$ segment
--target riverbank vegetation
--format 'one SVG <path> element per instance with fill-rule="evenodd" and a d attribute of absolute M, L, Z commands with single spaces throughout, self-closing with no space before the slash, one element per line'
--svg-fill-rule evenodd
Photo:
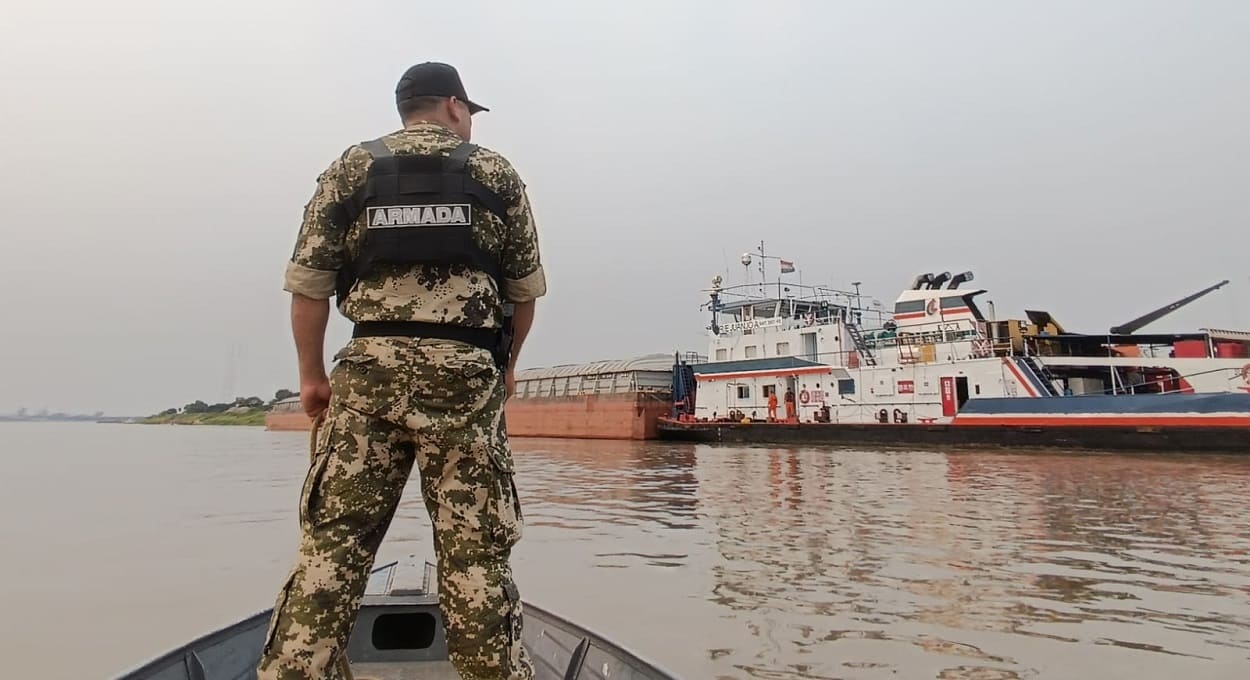
<path fill-rule="evenodd" d="M 277 391 L 272 399 L 267 402 L 259 397 L 239 397 L 232 402 L 211 404 L 198 400 L 180 408 L 174 407 L 139 420 L 143 424 L 216 425 L 264 426 L 266 414 L 274 405 L 283 400 L 298 396 L 297 392 L 283 389 Z"/>

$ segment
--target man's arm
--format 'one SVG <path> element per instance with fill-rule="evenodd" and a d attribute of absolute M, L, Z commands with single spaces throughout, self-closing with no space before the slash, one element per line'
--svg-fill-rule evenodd
<path fill-rule="evenodd" d="M 301 404 L 306 414 L 315 418 L 328 407 L 330 389 L 324 363 L 324 338 L 330 312 L 329 298 L 334 295 L 338 268 L 343 266 L 345 256 L 345 238 L 348 225 L 337 223 L 335 218 L 339 205 L 364 175 L 367 155 L 352 148 L 347 151 L 318 177 L 316 190 L 305 208 L 303 220 L 292 256 L 285 273 L 284 289 L 292 294 L 290 317 L 298 361 Z"/>
<path fill-rule="evenodd" d="M 534 217 L 524 183 L 517 172 L 507 160 L 493 152 L 486 152 L 475 168 L 479 179 L 495 189 L 507 203 L 507 216 L 504 220 L 503 241 L 500 256 L 504 278 L 502 290 L 498 291 L 501 301 L 513 305 L 511 353 L 505 376 L 509 396 L 514 393 L 516 364 L 522 347 L 533 324 L 537 297 L 543 296 L 547 290 Z"/>
<path fill-rule="evenodd" d="M 514 371 L 522 345 L 532 326 L 536 307 L 536 299 L 532 299 L 526 302 L 514 303 L 513 330 L 513 342 L 508 370 Z"/>
<path fill-rule="evenodd" d="M 292 293 L 291 308 L 291 322 L 298 360 L 301 405 L 308 416 L 315 419 L 328 407 L 330 388 L 324 365 L 324 338 L 330 311 L 329 300 L 313 298 L 297 293 Z"/>

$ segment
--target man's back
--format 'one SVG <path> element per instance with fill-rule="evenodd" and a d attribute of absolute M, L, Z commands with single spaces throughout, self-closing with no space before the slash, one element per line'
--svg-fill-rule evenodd
<path fill-rule="evenodd" d="M 418 267 L 378 265 L 376 275 L 358 282 L 344 298 L 337 301 L 340 311 L 353 322 L 380 321 L 417 321 L 497 329 L 501 324 L 501 296 L 490 277 L 465 265 L 430 264 Z M 305 217 L 286 276 L 286 290 L 321 297 L 334 289 L 336 271 L 350 264 L 359 255 L 368 225 L 368 212 L 361 211 L 346 230 L 336 220 L 337 213 L 363 187 L 374 160 L 360 144 L 351 146 L 318 179 L 317 189 L 305 209 Z M 499 196 L 507 207 L 507 220 L 479 208 L 472 227 L 477 244 L 498 261 L 505 277 L 503 296 L 508 302 L 522 302 L 544 294 L 545 284 L 533 216 L 522 179 L 503 155 L 479 146 L 469 157 L 466 168 L 471 176 Z M 447 155 L 463 141 L 450 130 L 436 123 L 420 123 L 380 138 L 393 155 Z"/>

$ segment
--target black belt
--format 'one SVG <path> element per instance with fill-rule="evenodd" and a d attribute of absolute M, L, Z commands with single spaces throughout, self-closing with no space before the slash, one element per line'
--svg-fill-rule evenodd
<path fill-rule="evenodd" d="M 368 321 L 355 324 L 352 338 L 385 336 L 402 337 L 417 337 L 458 341 L 473 345 L 494 353 L 500 344 L 501 329 L 477 328 L 447 324 L 409 321 Z"/>

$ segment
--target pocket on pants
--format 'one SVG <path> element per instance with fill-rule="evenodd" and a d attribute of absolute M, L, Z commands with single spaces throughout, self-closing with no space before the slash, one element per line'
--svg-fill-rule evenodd
<path fill-rule="evenodd" d="M 327 445 L 316 457 L 311 463 L 301 491 L 299 507 L 299 519 L 301 527 L 306 529 L 315 524 L 314 516 L 317 505 L 321 502 L 320 493 L 321 483 L 331 458 L 332 451 Z"/>
<path fill-rule="evenodd" d="M 265 634 L 262 650 L 263 655 L 267 655 L 271 653 L 273 645 L 279 626 L 279 619 L 282 615 L 284 609 L 290 594 L 290 590 L 295 580 L 295 573 L 291 572 L 285 581 L 279 593 L 275 607 L 272 612 L 267 630 Z"/>
<path fill-rule="evenodd" d="M 490 525 L 492 537 L 497 545 L 507 548 L 519 541 L 522 533 L 523 517 L 514 477 L 514 468 L 511 454 L 506 445 L 485 444 L 493 473 L 489 499 Z"/>
<path fill-rule="evenodd" d="M 329 377 L 332 394 L 337 397 L 346 408 L 366 416 L 383 417 L 390 412 L 407 386 L 395 370 L 381 362 L 378 357 L 361 352 L 342 352 L 335 357 L 338 361 Z"/>

